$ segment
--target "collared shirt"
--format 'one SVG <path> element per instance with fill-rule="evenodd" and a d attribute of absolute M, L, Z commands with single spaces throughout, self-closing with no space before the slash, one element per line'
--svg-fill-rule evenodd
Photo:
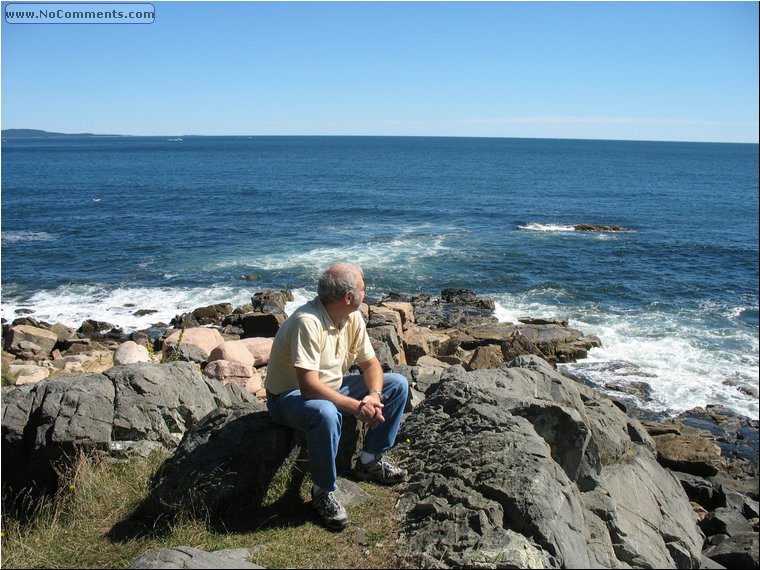
<path fill-rule="evenodd" d="M 329 314 L 319 299 L 315 298 L 295 311 L 281 326 L 274 340 L 266 375 L 266 389 L 271 393 L 276 395 L 299 387 L 296 371 L 296 367 L 319 372 L 320 381 L 335 389 L 340 387 L 343 377 L 354 362 L 363 363 L 373 358 L 375 354 L 366 331 L 366 326 L 360 312 L 355 311 L 349 315 L 348 320 L 340 330 L 335 326 Z"/>

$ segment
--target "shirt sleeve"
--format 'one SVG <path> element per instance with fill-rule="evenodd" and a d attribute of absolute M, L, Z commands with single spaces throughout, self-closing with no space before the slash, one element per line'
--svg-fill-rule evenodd
<path fill-rule="evenodd" d="M 308 370 L 319 371 L 321 359 L 320 333 L 318 324 L 310 319 L 302 319 L 298 320 L 298 326 L 294 328 L 293 337 L 291 340 L 291 353 L 293 366 Z"/>

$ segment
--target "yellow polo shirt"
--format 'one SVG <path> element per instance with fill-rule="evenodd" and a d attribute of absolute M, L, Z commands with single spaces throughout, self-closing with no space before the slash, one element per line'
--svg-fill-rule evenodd
<path fill-rule="evenodd" d="M 374 357 L 375 353 L 366 331 L 366 326 L 360 312 L 355 310 L 341 329 L 337 328 L 319 299 L 315 298 L 295 311 L 280 327 L 274 340 L 267 369 L 265 385 L 268 391 L 276 395 L 295 388 L 299 388 L 295 367 L 319 372 L 320 381 L 335 389 L 340 387 L 343 377 L 354 362 L 363 363 Z"/>

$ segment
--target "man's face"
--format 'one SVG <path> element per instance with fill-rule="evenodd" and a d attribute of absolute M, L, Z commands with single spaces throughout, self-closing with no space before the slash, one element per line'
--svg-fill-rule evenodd
<path fill-rule="evenodd" d="M 350 304 L 352 310 L 358 310 L 364 300 L 365 296 L 365 284 L 362 276 L 357 274 L 357 294 L 352 295 L 351 302 L 351 306 Z"/>

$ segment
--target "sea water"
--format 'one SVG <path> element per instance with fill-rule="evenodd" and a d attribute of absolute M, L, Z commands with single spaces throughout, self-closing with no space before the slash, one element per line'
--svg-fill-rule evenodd
<path fill-rule="evenodd" d="M 10 322 L 28 310 L 35 319 L 77 327 L 88 317 L 130 330 L 142 328 L 200 306 L 221 302 L 245 304 L 256 291 L 269 287 L 292 289 L 298 302 L 313 296 L 319 271 L 333 261 L 352 261 L 363 266 L 371 298 L 390 292 L 437 295 L 446 287 L 468 288 L 497 302 L 496 317 L 513 322 L 522 316 L 567 318 L 571 327 L 599 336 L 604 345 L 564 371 L 599 388 L 647 384 L 652 391 L 636 404 L 658 413 L 674 414 L 699 405 L 721 404 L 751 418 L 758 418 L 758 145 L 690 143 L 518 139 L 349 137 L 77 137 L 54 139 L 4 139 L 2 146 L 2 317 Z M 575 224 L 624 225 L 628 232 L 578 232 Z M 141 308 L 156 312 L 137 317 Z"/>

